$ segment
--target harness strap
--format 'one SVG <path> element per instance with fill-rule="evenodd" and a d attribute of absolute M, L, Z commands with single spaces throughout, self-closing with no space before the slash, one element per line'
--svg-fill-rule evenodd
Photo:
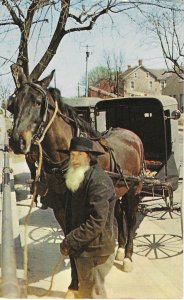
<path fill-rule="evenodd" d="M 113 177 L 119 180 L 123 179 L 126 187 L 129 189 L 129 187 L 122 170 L 118 161 L 116 157 L 115 156 L 114 149 L 113 149 L 109 146 L 108 141 L 104 138 L 103 138 L 99 140 L 99 142 L 104 149 L 105 151 L 109 153 L 110 161 L 110 171 L 111 175 L 114 174 L 116 174 L 117 175 Z"/>
<path fill-rule="evenodd" d="M 121 177 L 123 180 L 127 189 L 129 189 L 129 187 L 124 175 L 122 170 L 118 162 L 117 163 L 117 159 L 115 157 L 114 151 L 115 150 L 111 149 L 111 153 L 113 160 L 115 164 L 115 169 L 114 167 L 115 173 L 117 170 L 117 173 L 121 175 Z"/>

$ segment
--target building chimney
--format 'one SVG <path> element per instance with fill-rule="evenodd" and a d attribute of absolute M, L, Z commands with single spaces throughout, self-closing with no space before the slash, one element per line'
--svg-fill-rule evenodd
<path fill-rule="evenodd" d="M 126 66 L 128 67 L 129 70 L 131 67 L 131 65 Z"/>
<path fill-rule="evenodd" d="M 141 60 L 140 58 L 138 61 L 139 66 L 142 66 L 143 62 L 142 58 Z"/>

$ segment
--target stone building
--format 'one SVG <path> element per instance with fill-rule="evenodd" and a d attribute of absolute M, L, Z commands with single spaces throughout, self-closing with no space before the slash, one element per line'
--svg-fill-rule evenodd
<path fill-rule="evenodd" d="M 166 82 L 166 86 L 163 89 L 163 94 L 171 96 L 177 99 L 178 104 L 179 108 L 183 111 L 184 107 L 184 80 L 180 79 L 176 74 L 172 74 L 171 76 L 167 78 Z"/>

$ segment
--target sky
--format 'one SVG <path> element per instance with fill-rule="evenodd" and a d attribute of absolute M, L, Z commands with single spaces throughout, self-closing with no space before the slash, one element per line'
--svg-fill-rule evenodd
<path fill-rule="evenodd" d="M 95 25 L 93 30 L 89 32 L 83 32 L 73 33 L 64 37 L 59 47 L 55 56 L 41 77 L 47 76 L 54 68 L 56 70 L 55 81 L 53 80 L 51 84 L 60 89 L 63 97 L 70 97 L 77 96 L 78 92 L 78 84 L 80 88 L 80 94 L 84 94 L 84 86 L 82 86 L 82 80 L 85 76 L 86 66 L 86 48 L 87 44 L 90 54 L 88 61 L 88 72 L 97 66 L 101 65 L 105 65 L 104 52 L 118 56 L 120 52 L 123 54 L 124 62 L 123 70 L 125 70 L 128 65 L 134 66 L 138 65 L 138 60 L 142 58 L 144 67 L 153 68 L 166 68 L 160 46 L 150 35 L 150 33 L 138 29 L 136 25 L 127 18 L 119 14 L 114 19 L 113 25 L 108 17 L 102 17 L 99 22 Z M 11 37 L 4 47 L 0 42 L 0 56 L 11 58 L 11 53 L 12 47 L 18 47 L 18 36 L 13 31 Z M 36 42 L 33 41 L 29 50 L 31 58 L 30 70 L 34 65 L 34 63 L 38 60 L 39 54 L 39 49 L 36 48 Z M 5 82 L 10 82 L 10 87 L 12 84 L 12 90 L 14 89 L 14 85 L 12 79 L 10 79 L 11 73 L 0 78 Z M 49 36 L 45 35 L 41 41 L 43 47 L 48 44 Z M 1 64 L 0 70 L 0 74 L 7 73 L 11 71 Z"/>
<path fill-rule="evenodd" d="M 124 60 L 124 71 L 127 67 L 127 64 L 133 66 L 138 65 L 138 60 L 142 58 L 145 67 L 152 68 L 161 68 L 166 67 L 164 61 L 161 49 L 159 48 L 159 44 L 156 45 L 152 42 L 148 42 L 146 35 L 141 32 L 137 32 L 136 27 L 127 20 L 126 22 L 121 21 L 118 25 L 121 30 L 112 29 L 111 26 L 105 29 L 97 25 L 92 32 L 74 34 L 64 38 L 62 44 L 59 48 L 55 57 L 44 73 L 46 75 L 55 68 L 56 70 L 56 84 L 61 90 L 63 97 L 77 96 L 78 84 L 80 84 L 80 94 L 84 89 L 81 84 L 82 80 L 85 76 L 86 66 L 86 48 L 87 44 L 90 54 L 88 61 L 88 71 L 100 65 L 105 65 L 105 60 L 104 56 L 105 51 L 110 54 L 114 54 L 118 56 L 120 52 L 123 54 Z"/>

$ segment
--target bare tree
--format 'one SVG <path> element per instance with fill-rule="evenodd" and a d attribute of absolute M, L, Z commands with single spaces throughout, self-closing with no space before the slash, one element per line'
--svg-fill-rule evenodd
<path fill-rule="evenodd" d="M 164 10 L 173 7 L 172 1 L 160 0 L 139 0 L 135 1 L 131 0 L 59 0 L 35 0 L 31 1 L 19 0 L 1 0 L 1 4 L 0 27 L 2 27 L 4 31 L 4 40 L 9 32 L 15 28 L 19 30 L 20 41 L 18 45 L 18 49 L 15 61 L 16 64 L 12 66 L 12 71 L 16 84 L 16 74 L 18 71 L 18 66 L 22 67 L 26 75 L 32 80 L 37 80 L 45 70 L 56 53 L 58 47 L 65 36 L 72 33 L 92 30 L 100 17 L 104 15 L 108 16 L 113 23 L 113 14 L 131 12 L 135 10 L 142 11 L 146 6 L 148 10 L 153 7 L 156 9 Z M 29 70 L 30 64 L 30 58 L 29 47 L 34 36 L 37 36 L 37 43 L 41 40 L 41 36 L 50 28 L 47 26 L 50 26 L 51 37 L 49 43 L 31 71 Z M 179 6 L 173 9 L 180 11 Z"/>
<path fill-rule="evenodd" d="M 117 83 L 120 72 L 122 72 L 122 71 L 124 64 L 124 60 L 123 55 L 121 50 L 118 55 L 114 52 L 112 53 L 108 51 L 104 51 L 103 58 L 103 64 L 92 69 L 89 73 L 89 79 L 90 85 L 94 86 L 102 79 L 104 79 L 108 81 L 110 87 L 113 86 L 113 87 L 118 85 Z"/>
<path fill-rule="evenodd" d="M 0 99 L 5 99 L 3 100 L 7 99 L 8 95 L 9 97 L 10 91 L 8 83 L 6 86 L 1 83 L 3 82 L 0 82 Z"/>
<path fill-rule="evenodd" d="M 160 43 L 165 61 L 166 65 L 168 69 L 168 72 L 175 73 L 176 75 L 182 79 L 184 79 L 184 46 L 183 31 L 184 21 L 183 23 L 184 14 L 177 14 L 177 12 L 172 9 L 163 15 L 162 19 L 157 19 L 153 16 L 153 24 L 155 28 L 155 31 L 160 42 Z M 170 68 L 169 62 L 172 64 L 172 68 Z"/>
<path fill-rule="evenodd" d="M 112 87 L 113 85 L 114 89 L 114 93 L 118 95 L 119 95 L 119 76 L 122 71 L 124 64 L 124 57 L 122 52 L 121 50 L 118 56 L 114 51 L 114 53 L 110 53 L 107 51 L 105 51 L 104 58 L 105 63 L 108 71 L 108 76 L 109 86 Z"/>
<path fill-rule="evenodd" d="M 183 80 L 184 78 L 184 37 L 183 33 L 184 23 L 184 4 L 182 0 L 178 0 L 174 1 L 170 1 L 174 5 L 171 7 L 167 7 L 164 9 L 159 9 L 153 8 L 149 11 L 144 8 L 137 7 L 139 11 L 142 16 L 141 21 L 137 21 L 138 18 L 131 18 L 139 26 L 142 31 L 146 31 L 147 35 L 146 34 L 147 38 L 151 40 L 153 38 L 161 48 L 167 69 L 167 73 L 174 73 Z"/>
<path fill-rule="evenodd" d="M 10 91 L 9 84 L 6 84 L 6 85 L 1 82 L 0 83 L 0 96 L 1 106 L 4 110 L 5 112 L 5 116 L 6 116 L 7 100 L 10 94 Z"/>

